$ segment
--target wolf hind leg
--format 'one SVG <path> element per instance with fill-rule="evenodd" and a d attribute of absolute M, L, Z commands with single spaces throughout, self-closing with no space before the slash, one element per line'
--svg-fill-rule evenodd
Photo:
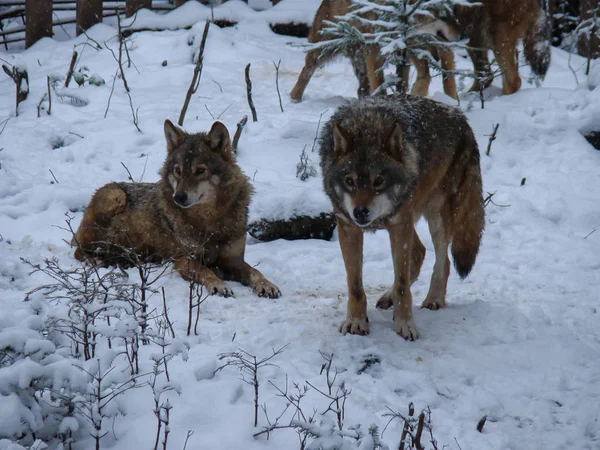
<path fill-rule="evenodd" d="M 411 285 L 417 280 L 425 257 L 426 251 L 425 247 L 419 238 L 415 230 L 414 229 L 413 240 L 413 245 L 410 264 L 410 279 Z M 390 288 L 380 297 L 375 306 L 380 309 L 388 309 L 393 306 L 392 292 L 394 291 Z"/>
<path fill-rule="evenodd" d="M 425 214 L 433 242 L 435 253 L 435 261 L 428 294 L 420 307 L 435 310 L 445 307 L 445 301 L 447 284 L 450 268 L 450 261 L 448 257 L 448 249 L 452 234 L 452 225 L 450 208 L 448 204 L 444 204 L 438 208 L 432 208 Z"/>
<path fill-rule="evenodd" d="M 106 229 L 109 228 L 115 216 L 123 212 L 126 206 L 126 193 L 117 184 L 111 183 L 97 190 L 85 211 L 82 220 L 78 229 L 73 236 L 71 244 L 77 247 L 74 255 L 76 259 L 82 261 L 88 258 L 88 254 L 93 251 L 98 244 L 106 239 Z"/>

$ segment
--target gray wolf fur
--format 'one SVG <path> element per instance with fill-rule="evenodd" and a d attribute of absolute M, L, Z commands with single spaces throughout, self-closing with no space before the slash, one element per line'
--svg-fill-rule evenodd
<path fill-rule="evenodd" d="M 399 95 L 391 97 L 371 97 L 352 102 L 339 108 L 325 125 L 321 135 L 320 157 L 325 191 L 331 200 L 338 223 L 339 240 L 346 270 L 349 296 L 347 316 L 340 326 L 342 333 L 365 334 L 369 332 L 365 294 L 362 281 L 363 233 L 380 229 L 389 230 L 394 269 L 394 286 L 377 302 L 380 308 L 394 307 L 394 327 L 396 332 L 406 339 L 415 340 L 419 335 L 413 321 L 410 285 L 418 276 L 426 251 L 414 230 L 414 223 L 423 215 L 427 220 L 434 244 L 436 258 L 429 291 L 421 306 L 435 310 L 445 306 L 446 288 L 450 267 L 447 250 L 450 244 L 455 267 L 461 278 L 467 277 L 475 262 L 484 228 L 484 211 L 478 146 L 470 126 L 460 110 L 422 97 Z"/>

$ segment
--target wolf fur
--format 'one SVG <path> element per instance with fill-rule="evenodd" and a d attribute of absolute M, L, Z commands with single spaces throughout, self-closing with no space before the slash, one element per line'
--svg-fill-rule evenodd
<path fill-rule="evenodd" d="M 208 133 L 189 134 L 176 127 L 168 119 L 164 125 L 167 147 L 167 156 L 161 171 L 161 180 L 155 183 L 110 183 L 98 189 L 92 198 L 73 240 L 76 258 L 80 260 L 91 259 L 106 265 L 117 264 L 128 266 L 140 261 L 159 262 L 171 260 L 184 279 L 203 284 L 209 293 L 230 296 L 234 294 L 221 278 L 237 281 L 252 288 L 258 295 L 277 298 L 281 292 L 257 270 L 244 261 L 246 230 L 249 203 L 252 190 L 247 178 L 241 171 L 230 148 L 230 139 L 226 126 L 216 121 Z"/>
<path fill-rule="evenodd" d="M 491 85 L 493 77 L 488 58 L 488 50 L 492 50 L 502 73 L 504 95 L 513 94 L 521 88 L 521 80 L 518 69 L 517 52 L 518 41 L 523 40 L 525 58 L 536 76 L 543 79 L 548 69 L 551 58 L 550 44 L 551 34 L 550 23 L 540 0 L 472 0 L 473 5 L 455 4 L 455 11 L 457 22 L 453 21 L 451 25 L 459 27 L 457 31 L 468 39 L 468 53 L 473 62 L 476 78 L 469 91 L 478 91 Z M 411 92 L 416 95 L 426 96 L 430 79 L 428 64 L 424 59 L 416 63 L 417 80 Z M 442 59 L 441 64 L 444 69 L 453 70 L 453 65 L 449 65 Z M 444 85 L 446 94 L 458 98 L 448 91 Z"/>
<path fill-rule="evenodd" d="M 419 336 L 412 317 L 412 301 L 410 285 L 418 276 L 426 251 L 414 230 L 414 223 L 422 216 L 426 217 L 433 240 L 436 258 L 429 291 L 421 307 L 433 309 L 444 307 L 450 266 L 447 252 L 450 244 L 455 267 L 461 278 L 467 277 L 475 262 L 484 228 L 484 211 L 478 146 L 470 127 L 460 110 L 422 97 L 400 95 L 389 97 L 369 97 L 341 106 L 324 126 L 321 136 L 320 156 L 325 191 L 331 200 L 338 223 L 339 239 L 346 270 L 349 295 L 347 316 L 340 326 L 342 333 L 367 334 L 369 329 L 362 278 L 363 233 L 387 228 L 390 238 L 394 269 L 394 285 L 378 302 L 378 307 L 394 306 L 394 330 L 405 339 L 414 340 Z"/>
<path fill-rule="evenodd" d="M 350 59 L 355 74 L 359 83 L 357 94 L 359 98 L 366 96 L 376 90 L 384 81 L 382 66 L 384 61 L 377 45 L 365 47 L 359 46 L 347 49 L 346 54 Z M 332 36 L 322 32 L 326 26 L 325 21 L 338 22 L 337 17 L 347 14 L 353 4 L 352 0 L 323 0 L 316 13 L 308 38 L 309 43 L 314 44 L 330 40 Z M 314 48 L 307 52 L 304 66 L 295 85 L 290 93 L 291 100 L 301 102 L 305 89 L 316 70 L 339 55 L 330 48 Z M 446 40 L 456 40 L 461 36 L 454 34 L 452 26 L 446 21 L 439 20 L 434 16 L 429 14 L 425 15 L 419 14 L 416 20 L 421 23 L 421 31 L 436 35 Z M 352 24 L 362 33 L 372 33 L 373 29 L 363 23 Z M 372 15 L 366 15 L 366 19 L 376 19 L 373 13 Z"/>

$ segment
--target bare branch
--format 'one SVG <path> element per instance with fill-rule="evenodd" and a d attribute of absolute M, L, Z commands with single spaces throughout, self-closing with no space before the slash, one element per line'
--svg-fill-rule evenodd
<path fill-rule="evenodd" d="M 246 65 L 245 72 L 245 78 L 247 90 L 247 97 L 248 103 L 252 113 L 253 122 L 257 122 L 257 115 L 252 98 L 252 83 L 250 77 L 250 68 L 251 64 L 250 63 Z"/>

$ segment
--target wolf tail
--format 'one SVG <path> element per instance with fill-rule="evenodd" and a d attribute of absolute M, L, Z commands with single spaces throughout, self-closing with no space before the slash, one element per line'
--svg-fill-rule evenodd
<path fill-rule="evenodd" d="M 455 268 L 460 277 L 464 279 L 470 272 L 474 264 L 479 250 L 485 222 L 484 204 L 482 194 L 482 181 L 480 169 L 480 158 L 477 144 L 473 135 L 470 132 L 465 146 L 470 150 L 470 155 L 465 167 L 462 180 L 452 202 L 453 218 L 453 232 L 451 248 Z"/>
<path fill-rule="evenodd" d="M 534 74 L 542 79 L 545 77 L 551 60 L 551 25 L 545 11 L 541 7 L 536 24 L 528 30 L 524 38 L 524 55 Z"/>

